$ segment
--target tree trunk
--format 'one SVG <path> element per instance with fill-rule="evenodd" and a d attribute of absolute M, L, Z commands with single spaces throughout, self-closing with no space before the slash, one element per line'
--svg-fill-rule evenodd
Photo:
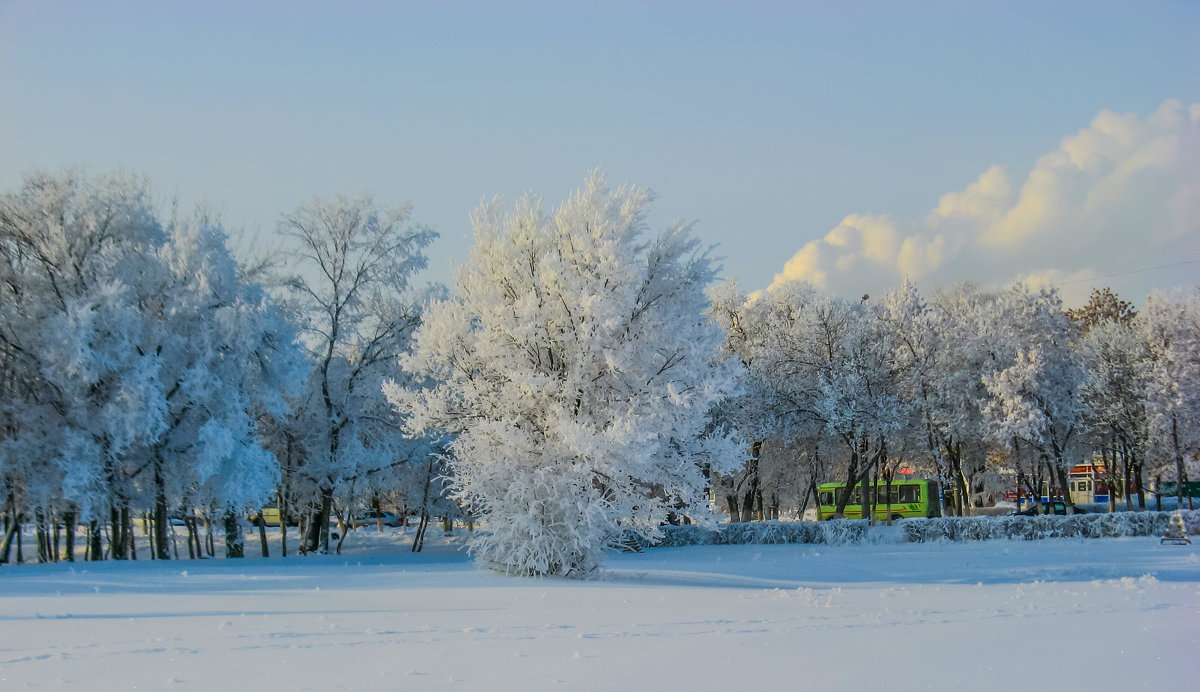
<path fill-rule="evenodd" d="M 266 533 L 266 528 L 265 521 L 260 510 L 257 516 L 256 523 L 258 528 L 261 548 L 261 557 L 269 557 L 269 552 Z M 281 515 L 280 521 L 281 526 L 285 523 Z"/>
<path fill-rule="evenodd" d="M 74 562 L 75 558 L 74 554 L 75 550 L 75 537 L 77 521 L 75 509 L 67 509 L 64 516 L 65 559 L 69 562 Z"/>
<path fill-rule="evenodd" d="M 185 518 L 185 527 L 187 534 L 187 546 L 189 559 L 198 559 L 202 557 L 201 545 L 199 537 L 199 531 L 194 514 Z"/>
<path fill-rule="evenodd" d="M 1060 457 L 1055 460 L 1054 469 L 1059 485 L 1063 491 L 1063 499 L 1067 514 L 1077 514 L 1078 510 L 1071 496 L 1069 488 L 1069 477 L 1065 465 L 1065 461 Z"/>
<path fill-rule="evenodd" d="M 414 537 L 412 552 L 422 552 L 425 534 L 430 520 L 430 514 L 426 506 L 422 511 L 416 533 Z"/>
<path fill-rule="evenodd" d="M 154 556 L 158 559 L 166 560 L 170 558 L 167 543 L 167 534 L 169 526 L 169 521 L 165 488 L 165 482 L 162 471 L 162 460 L 160 455 L 156 455 L 154 466 L 155 500 L 154 505 Z"/>
<path fill-rule="evenodd" d="M 244 558 L 244 539 L 238 523 L 238 518 L 235 512 L 231 510 L 226 510 L 223 520 L 223 525 L 225 536 L 225 558 Z"/>
<path fill-rule="evenodd" d="M 1133 511 L 1133 502 L 1135 486 L 1133 480 L 1133 474 L 1134 460 L 1131 454 L 1126 454 L 1123 458 L 1124 484 L 1123 493 L 1127 511 Z"/>
<path fill-rule="evenodd" d="M 6 521 L 7 527 L 2 544 L 0 544 L 0 564 L 8 564 L 14 538 L 19 530 L 19 523 L 18 518 L 14 512 L 11 520 Z"/>
<path fill-rule="evenodd" d="M 384 530 L 383 515 L 380 501 L 377 495 L 372 498 L 371 506 L 376 515 L 377 525 L 377 529 L 379 533 L 383 533 Z"/>
<path fill-rule="evenodd" d="M 1137 495 L 1139 503 L 1139 510 L 1145 511 L 1147 507 L 1145 498 L 1144 471 L 1144 463 L 1142 459 L 1137 458 L 1134 468 L 1134 483 L 1136 487 Z"/>
<path fill-rule="evenodd" d="M 813 502 L 816 509 L 816 519 L 820 521 L 820 511 L 819 498 L 817 492 L 816 474 L 814 468 L 814 472 L 810 474 L 808 486 L 802 499 L 798 511 L 798 516 L 802 519 L 807 509 L 810 498 Z"/>
<path fill-rule="evenodd" d="M 969 516 L 971 512 L 970 490 L 962 463 L 961 442 L 953 455 L 953 473 L 955 505 L 956 516 Z"/>
<path fill-rule="evenodd" d="M 414 537 L 412 552 L 422 552 L 425 533 L 429 522 L 430 515 L 429 506 L 429 497 L 432 480 L 432 472 L 433 458 L 431 457 L 427 463 L 426 478 L 424 482 L 422 499 L 420 520 L 417 531 Z"/>
<path fill-rule="evenodd" d="M 731 523 L 738 523 L 742 521 L 740 510 L 740 504 L 736 494 L 727 494 L 726 499 Z"/>
<path fill-rule="evenodd" d="M 878 480 L 878 468 L 874 462 L 869 462 L 865 470 L 864 468 L 864 480 L 862 487 L 863 519 L 867 520 L 867 525 L 872 526 L 875 524 L 877 499 L 876 486 L 875 484 Z"/>
<path fill-rule="evenodd" d="M 111 558 L 115 560 L 122 560 L 127 558 L 125 541 L 124 536 L 124 526 L 121 520 L 120 511 L 119 507 L 112 507 L 109 514 L 110 526 L 110 531 L 109 542 Z"/>
<path fill-rule="evenodd" d="M 128 503 L 126 502 L 122 508 L 121 515 L 128 547 L 130 560 L 137 560 L 136 543 L 133 528 L 132 514 Z"/>
<path fill-rule="evenodd" d="M 1177 419 L 1177 415 L 1172 415 L 1172 437 L 1175 455 L 1177 495 L 1177 509 L 1183 509 L 1183 499 L 1185 490 L 1188 483 L 1188 477 L 1184 462 L 1184 458 L 1179 441 Z M 1190 491 L 1188 493 L 1188 506 L 1189 510 L 1195 509 Z"/>
<path fill-rule="evenodd" d="M 746 466 L 748 484 L 742 503 L 743 517 L 744 521 L 760 521 L 764 520 L 763 511 L 763 505 L 761 489 L 761 479 L 759 473 L 759 461 L 764 441 L 756 440 L 751 447 L 751 457 Z M 748 512 L 749 516 L 745 516 Z"/>
<path fill-rule="evenodd" d="M 48 532 L 46 528 L 47 519 L 45 511 L 41 508 L 37 508 L 34 512 L 34 521 L 37 553 L 39 563 L 47 563 L 51 561 L 50 554 L 51 549 L 48 538 Z"/>
<path fill-rule="evenodd" d="M 194 514 L 185 519 L 185 523 L 187 531 L 187 537 L 189 558 L 200 559 L 204 559 L 203 542 L 201 534 L 201 519 Z"/>
<path fill-rule="evenodd" d="M 91 561 L 99 561 L 104 559 L 103 554 L 101 530 L 100 523 L 94 519 L 88 522 L 87 533 L 87 540 L 86 557 Z"/>
<path fill-rule="evenodd" d="M 886 525 L 893 525 L 892 513 L 891 490 L 892 489 L 895 472 L 893 468 L 884 474 L 885 486 L 885 503 Z"/>
<path fill-rule="evenodd" d="M 332 508 L 332 489 L 322 488 L 321 493 L 321 502 L 319 510 L 310 516 L 306 541 L 307 552 L 313 552 L 327 555 L 329 548 L 329 526 Z"/>
<path fill-rule="evenodd" d="M 856 444 L 852 446 L 852 451 L 847 473 L 848 478 L 842 493 L 836 502 L 835 511 L 832 518 L 837 519 L 845 518 L 844 511 L 851 494 L 858 483 L 859 461 L 860 461 L 859 450 L 859 446 Z"/>
<path fill-rule="evenodd" d="M 204 522 L 205 530 L 205 548 L 208 557 L 215 558 L 215 542 L 213 528 L 213 522 L 210 514 L 205 516 Z"/>
<path fill-rule="evenodd" d="M 1117 443 L 1116 435 L 1114 433 L 1111 455 L 1104 455 L 1105 481 L 1108 491 L 1108 512 L 1111 514 L 1116 512 L 1116 503 L 1117 489 L 1119 482 L 1119 469 Z"/>
<path fill-rule="evenodd" d="M 156 530 L 149 526 L 151 519 L 152 513 L 143 513 L 142 517 L 143 525 L 143 534 L 147 536 L 148 540 L 148 547 L 150 554 L 151 560 L 159 559 L 157 556 L 155 537 Z"/>

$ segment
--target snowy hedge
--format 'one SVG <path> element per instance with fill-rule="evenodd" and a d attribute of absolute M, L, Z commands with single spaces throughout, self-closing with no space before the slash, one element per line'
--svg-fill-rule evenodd
<path fill-rule="evenodd" d="M 1017 540 L 1033 540 L 1045 538 L 1092 538 L 1138 536 L 1162 536 L 1174 512 L 1118 512 L 1098 514 L 984 517 L 945 517 L 933 519 L 900 521 L 906 542 L 925 542 L 941 540 L 959 541 L 1004 539 Z M 1200 534 L 1200 510 L 1190 511 L 1181 511 L 1188 534 Z"/>
<path fill-rule="evenodd" d="M 674 547 L 696 545 L 801 543 L 839 545 L 856 543 L 897 541 L 910 542 L 989 540 L 1034 540 L 1046 538 L 1091 538 L 1163 535 L 1173 512 L 1120 512 L 1100 514 L 1027 516 L 946 517 L 931 519 L 910 519 L 897 522 L 894 529 L 882 526 L 870 527 L 860 520 L 842 520 L 818 522 L 755 522 L 728 524 L 712 529 L 691 525 L 662 527 L 663 538 L 655 547 Z M 1181 511 L 1189 535 L 1200 535 L 1200 510 Z"/>
<path fill-rule="evenodd" d="M 781 522 L 777 521 L 740 523 L 721 525 L 717 530 L 691 525 L 662 527 L 663 539 L 656 545 L 660 547 L 675 547 L 691 545 L 810 543 L 837 545 L 868 541 L 877 537 L 868 535 L 866 523 L 859 521 L 840 520 L 821 522 Z"/>

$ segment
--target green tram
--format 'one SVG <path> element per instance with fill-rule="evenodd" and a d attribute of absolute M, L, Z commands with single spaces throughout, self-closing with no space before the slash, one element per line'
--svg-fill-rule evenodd
<path fill-rule="evenodd" d="M 917 517 L 941 517 L 942 497 L 940 483 L 931 479 L 892 480 L 890 486 L 882 481 L 874 485 L 875 519 L 881 520 Z M 818 488 L 818 520 L 827 520 L 833 518 L 837 504 L 845 490 L 845 483 L 822 483 Z M 860 483 L 854 487 L 844 509 L 844 517 L 848 519 L 863 519 L 862 492 L 864 484 Z"/>

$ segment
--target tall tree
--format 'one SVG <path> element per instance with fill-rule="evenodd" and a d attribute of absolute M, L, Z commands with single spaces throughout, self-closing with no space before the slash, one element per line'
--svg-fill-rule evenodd
<path fill-rule="evenodd" d="M 259 286 L 243 282 L 221 227 L 204 220 L 172 223 L 168 242 L 158 250 L 158 275 L 147 278 L 141 313 L 147 327 L 138 350 L 155 353 L 160 364 L 156 378 L 166 406 L 165 428 L 152 442 L 130 452 L 153 479 L 142 484 L 153 489 L 157 558 L 167 559 L 168 508 L 185 506 L 219 507 L 233 533 L 226 542 L 240 543 L 240 528 L 232 518 L 248 507 L 259 506 L 273 492 L 279 477 L 279 460 L 262 446 L 256 422 L 261 415 L 285 416 L 289 409 L 287 399 L 297 394 L 309 368 L 296 339 L 296 332 Z"/>
<path fill-rule="evenodd" d="M 714 360 L 723 334 L 704 317 L 705 289 L 717 270 L 686 225 L 677 223 L 658 235 L 645 240 L 645 215 L 651 193 L 633 186 L 611 190 L 597 171 L 564 203 L 547 215 L 537 197 L 526 196 L 506 215 L 498 200 L 481 206 L 474 215 L 475 243 L 468 262 L 457 270 L 454 296 L 432 307 L 417 335 L 414 353 L 403 360 L 406 370 L 438 383 L 422 393 L 391 386 L 387 396 L 409 418 L 411 432 L 443 431 L 453 436 L 448 446 L 452 494 L 487 523 L 489 532 L 473 537 L 472 550 L 481 561 L 497 570 L 521 574 L 587 576 L 601 563 L 604 547 L 620 543 L 625 529 L 650 537 L 680 505 L 696 515 L 705 515 L 705 466 L 724 469 L 741 458 L 740 445 L 726 436 L 704 436 L 711 407 L 735 388 L 736 362 Z"/>
<path fill-rule="evenodd" d="M 1083 449 L 1078 440 L 1083 427 L 1085 410 L 1080 397 L 1083 372 L 1077 354 L 1071 347 L 1077 332 L 1061 307 L 1061 300 L 1056 289 L 1033 289 L 1023 284 L 1015 284 L 1002 293 L 993 314 L 1009 337 L 997 355 L 997 367 L 983 379 L 991 397 L 983 409 L 993 441 L 1011 446 L 1015 440 L 1036 449 L 1062 491 L 1069 513 L 1076 510 L 1068 490 L 1070 467 L 1083 456 Z"/>
<path fill-rule="evenodd" d="M 1080 329 L 1085 334 L 1092 328 L 1101 324 L 1118 324 L 1127 327 L 1131 325 L 1137 313 L 1132 304 L 1119 298 L 1111 288 L 1106 286 L 1102 289 L 1094 289 L 1087 303 L 1082 307 L 1067 310 L 1067 315 Z"/>
<path fill-rule="evenodd" d="M 1086 410 L 1091 445 L 1098 449 L 1103 460 L 1105 482 L 1109 486 L 1109 508 L 1114 511 L 1118 491 L 1123 489 L 1128 507 L 1132 507 L 1131 496 L 1136 493 L 1144 506 L 1144 497 L 1141 492 L 1146 443 L 1146 403 L 1148 366 L 1150 354 L 1145 341 L 1137 330 L 1137 314 L 1131 303 L 1120 299 L 1109 287 L 1094 290 L 1088 302 L 1081 308 L 1068 310 L 1068 315 L 1083 333 L 1076 346 L 1084 373 L 1080 394 Z"/>
<path fill-rule="evenodd" d="M 340 196 L 329 199 L 315 199 L 282 218 L 279 229 L 296 243 L 294 272 L 284 281 L 293 305 L 302 319 L 304 339 L 315 365 L 307 391 L 297 413 L 306 423 L 304 468 L 299 472 L 309 481 L 314 508 L 304 546 L 308 551 L 328 552 L 330 518 L 335 492 L 342 483 L 394 462 L 404 441 L 396 431 L 397 423 L 380 389 L 385 378 L 394 374 L 397 358 L 407 350 L 412 332 L 420 322 L 421 296 L 410 287 L 413 275 L 427 265 L 423 251 L 437 236 L 432 230 L 409 223 L 409 205 L 380 209 L 370 197 L 349 198 Z"/>
<path fill-rule="evenodd" d="M 60 176 L 33 174 L 19 189 L 0 198 L 0 243 L 4 260 L 4 308 L 0 313 L 0 341 L 3 345 L 0 409 L 0 472 L 7 503 L 15 514 L 37 508 L 72 512 L 91 527 L 91 536 L 98 537 L 98 522 L 111 521 L 112 556 L 125 557 L 131 551 L 129 511 L 136 468 L 126 456 L 130 448 L 154 439 L 163 430 L 165 405 L 155 382 L 160 364 L 155 354 L 137 349 L 146 325 L 140 314 L 138 286 L 143 277 L 154 274 L 154 257 L 166 238 L 142 181 L 120 176 L 93 178 L 71 171 Z"/>
<path fill-rule="evenodd" d="M 817 438 L 841 450 L 848 489 L 840 499 L 844 501 L 887 455 L 886 437 L 900 426 L 906 408 L 898 387 L 895 352 L 891 345 L 891 336 L 879 319 L 879 310 L 869 305 L 867 298 L 852 302 L 819 295 L 808 284 L 792 283 L 750 300 L 727 292 L 714 294 L 713 316 L 729 333 L 727 348 L 738 354 L 748 369 L 747 397 L 730 408 L 741 429 L 756 431 L 760 437 L 777 437 L 787 440 Z M 815 449 L 804 457 L 815 463 L 819 457 Z"/>
<path fill-rule="evenodd" d="M 1192 477 L 1200 476 L 1200 286 L 1168 294 L 1154 293 L 1147 299 L 1139 319 L 1141 331 L 1150 355 L 1147 361 L 1146 387 L 1148 442 L 1159 458 L 1170 461 L 1168 467 L 1156 469 L 1159 473 L 1176 478 L 1178 500 L 1183 501 L 1185 483 Z"/>
<path fill-rule="evenodd" d="M 5 298 L 13 308 L 0 316 L 0 339 L 5 345 L 0 470 L 10 507 L 22 507 L 40 518 L 61 514 L 69 525 L 82 518 L 94 540 L 100 521 L 110 521 L 110 553 L 119 558 L 133 555 L 132 516 L 138 509 L 155 508 L 156 557 L 166 557 L 167 509 L 189 502 L 233 512 L 267 494 L 278 474 L 275 459 L 260 446 L 254 419 L 260 409 L 282 413 L 290 384 L 302 376 L 301 359 L 289 328 L 260 289 L 242 283 L 220 227 L 203 221 L 160 223 L 141 180 L 69 174 L 31 177 L 20 191 L 0 198 L 0 245 L 4 254 Z M 90 554 L 99 555 L 98 540 L 90 541 Z"/>
<path fill-rule="evenodd" d="M 919 380 L 919 408 L 924 418 L 917 434 L 926 436 L 928 448 L 947 489 L 947 505 L 954 514 L 965 515 L 972 511 L 970 478 L 985 466 L 990 445 L 1000 444 L 988 434 L 989 426 L 981 409 L 989 399 L 984 377 L 992 373 L 1011 357 L 1009 328 L 1000 316 L 999 295 L 969 283 L 960 283 L 945 291 L 934 293 L 924 318 L 917 322 L 917 352 L 923 354 L 912 372 Z"/>

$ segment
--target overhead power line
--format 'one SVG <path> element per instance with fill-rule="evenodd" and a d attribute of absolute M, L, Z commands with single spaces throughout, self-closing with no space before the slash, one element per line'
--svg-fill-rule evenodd
<path fill-rule="evenodd" d="M 1198 263 L 1200 263 L 1200 259 L 1193 259 L 1184 261 L 1161 265 L 1130 270 L 1097 277 L 1093 277 L 1058 283 L 1059 287 L 1083 283 L 1099 281 L 1107 279 L 1158 270 Z"/>

